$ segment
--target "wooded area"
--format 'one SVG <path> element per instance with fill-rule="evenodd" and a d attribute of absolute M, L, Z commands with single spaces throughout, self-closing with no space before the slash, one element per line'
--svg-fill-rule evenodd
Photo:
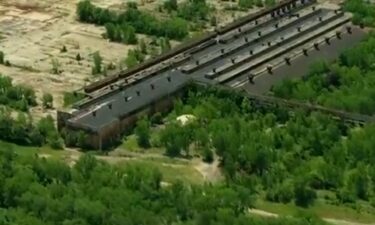
<path fill-rule="evenodd" d="M 326 116 L 318 113 L 292 112 L 277 107 L 273 110 L 257 109 L 246 99 L 233 94 L 215 90 L 191 92 L 184 102 L 178 101 L 173 112 L 168 117 L 166 127 L 160 132 L 159 139 L 151 142 L 156 146 L 166 147 L 166 154 L 174 157 L 179 156 L 190 157 L 192 152 L 201 154 L 204 161 L 210 162 L 216 154 L 219 158 L 228 183 L 244 186 L 259 194 L 259 196 L 269 201 L 287 203 L 293 201 L 297 206 L 307 207 L 313 204 L 317 197 L 317 191 L 322 190 L 330 191 L 333 195 L 325 196 L 327 203 L 337 205 L 345 205 L 356 208 L 356 201 L 366 201 L 375 207 L 375 157 L 373 149 L 375 145 L 375 125 L 368 125 L 362 128 L 356 127 L 349 127 Z M 136 131 L 139 138 L 139 144 L 148 143 L 146 139 L 150 135 L 145 122 L 139 122 Z M 177 116 L 185 114 L 194 115 L 194 119 L 184 126 L 174 120 Z"/>
<path fill-rule="evenodd" d="M 77 7 L 77 14 L 80 21 L 100 25 L 105 25 L 106 29 L 106 36 L 113 41 L 123 42 L 129 44 L 133 44 L 137 43 L 137 39 L 134 33 L 139 33 L 161 37 L 166 37 L 172 39 L 180 40 L 188 36 L 188 22 L 180 17 L 175 16 L 169 19 L 161 20 L 148 13 L 138 9 L 136 3 L 128 3 L 127 11 L 121 12 L 116 12 L 94 6 L 89 0 L 80 1 Z M 185 14 L 188 15 L 190 11 Z"/>
<path fill-rule="evenodd" d="M 346 0 L 344 5 L 344 9 L 353 13 L 353 23 L 357 24 L 362 24 L 366 26 L 373 27 L 375 26 L 375 5 L 369 1 L 359 0 Z"/>
<path fill-rule="evenodd" d="M 32 157 L 17 156 L 11 149 L 0 149 L 0 156 L 0 187 L 1 191 L 0 198 L 0 224 L 5 225 L 45 225 L 50 224 L 73 225 L 120 225 L 127 224 L 131 225 L 184 224 L 193 224 L 202 225 L 213 224 L 218 225 L 223 224 L 243 225 L 247 224 L 268 225 L 304 225 L 308 224 L 315 225 L 326 224 L 315 217 L 307 215 L 300 218 L 263 218 L 246 215 L 247 209 L 252 203 L 252 194 L 249 189 L 235 185 L 220 185 L 188 186 L 181 182 L 170 183 L 166 186 L 162 184 L 163 177 L 158 171 L 152 168 L 140 168 L 135 166 L 121 167 L 112 166 L 97 160 L 92 155 L 85 155 L 71 168 L 63 162 Z"/>

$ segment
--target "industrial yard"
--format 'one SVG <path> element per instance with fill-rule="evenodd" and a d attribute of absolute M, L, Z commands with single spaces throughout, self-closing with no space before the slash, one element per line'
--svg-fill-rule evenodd
<path fill-rule="evenodd" d="M 58 120 L 59 129 L 83 130 L 88 133 L 89 138 L 87 142 L 100 149 L 118 140 L 123 132 L 130 128 L 141 115 L 167 111 L 172 105 L 174 96 L 178 94 L 190 81 L 211 85 L 223 85 L 230 88 L 244 90 L 253 94 L 264 94 L 275 84 L 283 79 L 303 76 L 307 71 L 309 64 L 322 57 L 331 60 L 338 56 L 341 49 L 358 42 L 365 36 L 365 31 L 357 26 L 353 26 L 350 21 L 350 15 L 345 13 L 338 7 L 319 5 L 312 1 L 287 1 L 274 7 L 243 18 L 201 38 L 146 62 L 135 68 L 86 86 L 84 90 L 88 97 L 76 104 L 76 110 L 72 114 L 60 112 Z"/>
<path fill-rule="evenodd" d="M 124 224 L 163 225 L 169 224 L 188 225 L 244 225 L 375 225 L 375 74 L 375 6 L 371 1 L 353 0 L 161 0 L 3 0 L 0 4 L 0 171 L 0 220 L 5 224 L 36 225 L 120 225 Z"/>

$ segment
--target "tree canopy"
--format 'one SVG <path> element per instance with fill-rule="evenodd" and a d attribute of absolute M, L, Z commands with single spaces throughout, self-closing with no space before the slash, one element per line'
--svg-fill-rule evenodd
<path fill-rule="evenodd" d="M 169 19 L 161 20 L 158 19 L 154 16 L 146 12 L 140 10 L 134 5 L 129 5 L 126 11 L 121 12 L 109 11 L 111 10 L 101 8 L 94 5 L 88 0 L 83 0 L 78 3 L 77 10 L 78 19 L 83 22 L 92 23 L 99 25 L 105 25 L 106 29 L 106 36 L 113 41 L 123 42 L 129 44 L 134 44 L 138 42 L 135 33 L 139 33 L 158 36 L 161 37 L 166 37 L 172 39 L 181 40 L 188 36 L 188 23 L 183 18 L 173 17 Z"/>
<path fill-rule="evenodd" d="M 112 166 L 96 159 L 92 155 L 86 154 L 77 161 L 72 168 L 63 162 L 50 159 L 39 158 L 35 156 L 19 156 L 14 153 L 11 148 L 5 150 L 2 146 L 0 150 L 1 189 L 0 200 L 1 208 L 0 212 L 1 224 L 42 225 L 59 224 L 63 225 L 74 224 L 92 225 L 141 224 L 147 225 L 170 224 L 208 224 L 225 225 L 229 224 L 240 225 L 248 224 L 271 225 L 281 224 L 296 225 L 305 225 L 308 218 L 280 219 L 265 219 L 246 215 L 247 208 L 252 205 L 251 194 L 247 189 L 235 186 L 216 185 L 190 186 L 177 181 L 165 187 L 161 187 L 162 175 L 153 168 L 147 168 L 135 166 Z M 319 225 L 325 223 L 317 221 L 309 224 Z"/>

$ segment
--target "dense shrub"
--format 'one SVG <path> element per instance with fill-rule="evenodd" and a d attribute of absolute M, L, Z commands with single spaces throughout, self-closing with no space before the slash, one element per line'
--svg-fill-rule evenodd
<path fill-rule="evenodd" d="M 106 35 L 110 40 L 122 42 L 130 44 L 135 44 L 136 42 L 135 32 L 140 33 L 170 38 L 180 40 L 184 38 L 188 35 L 188 25 L 185 20 L 178 18 L 173 18 L 162 21 L 147 13 L 139 10 L 136 6 L 131 6 L 124 12 L 119 13 L 100 8 L 95 6 L 88 0 L 85 0 L 78 3 L 77 8 L 78 19 L 83 22 L 92 23 L 100 25 L 106 25 Z"/>
<path fill-rule="evenodd" d="M 14 85 L 11 78 L 9 77 L 4 76 L 0 74 L 0 104 L 5 105 L 7 105 L 15 109 L 23 111 L 28 111 L 28 110 L 31 106 L 35 106 L 37 105 L 35 93 L 33 89 L 29 87 L 21 85 Z"/>

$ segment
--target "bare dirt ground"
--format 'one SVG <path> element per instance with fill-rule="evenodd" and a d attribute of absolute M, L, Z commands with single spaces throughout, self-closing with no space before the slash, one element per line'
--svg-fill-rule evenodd
<path fill-rule="evenodd" d="M 0 49 L 5 53 L 6 58 L 14 66 L 10 67 L 0 66 L 0 72 L 5 75 L 12 77 L 16 83 L 22 83 L 33 87 L 37 91 L 39 96 L 44 92 L 49 92 L 53 94 L 55 99 L 55 104 L 58 108 L 62 106 L 62 92 L 80 89 L 85 83 L 95 78 L 91 75 L 92 55 L 95 51 L 99 51 L 106 62 L 112 62 L 116 63 L 126 56 L 128 49 L 134 47 L 115 43 L 111 43 L 101 37 L 104 30 L 103 28 L 77 22 L 75 15 L 77 0 L 46 0 L 42 1 L 34 0 L 2 0 L 0 3 L 0 33 L 1 31 Z M 60 65 L 61 74 L 52 74 L 52 59 L 57 59 Z M 118 4 L 123 1 L 117 0 L 103 1 L 107 5 Z M 83 59 L 81 62 L 76 61 L 75 57 L 79 53 Z M 67 50 L 66 54 L 60 51 L 65 44 Z"/>
<path fill-rule="evenodd" d="M 223 180 L 225 178 L 224 177 L 219 166 L 219 162 L 220 163 L 217 157 L 216 157 L 214 161 L 215 162 L 209 163 L 211 164 L 207 163 L 204 162 L 200 159 L 193 160 L 193 164 L 195 169 L 202 175 L 205 181 L 212 183 L 218 182 Z"/>

